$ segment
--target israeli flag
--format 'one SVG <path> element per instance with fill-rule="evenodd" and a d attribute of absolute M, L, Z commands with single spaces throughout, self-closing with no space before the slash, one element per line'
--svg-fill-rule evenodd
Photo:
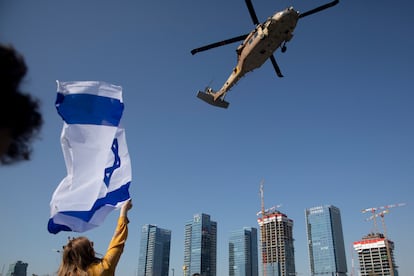
<path fill-rule="evenodd" d="M 125 130 L 119 126 L 124 107 L 122 100 L 122 87 L 98 81 L 85 81 L 63 82 L 57 81 L 57 91 L 56 108 L 64 122 L 61 137 L 61 143 L 67 171 L 67 175 L 61 182 L 53 194 L 50 204 L 51 214 L 48 224 L 48 231 L 55 234 L 61 231 L 68 231 L 83 232 L 98 226 L 103 223 L 106 216 L 113 210 L 121 206 L 126 200 L 130 199 L 129 190 L 131 179 L 131 165 L 125 137 Z"/>

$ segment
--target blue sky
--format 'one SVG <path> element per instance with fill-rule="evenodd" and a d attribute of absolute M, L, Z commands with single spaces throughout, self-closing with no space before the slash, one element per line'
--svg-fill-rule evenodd
<path fill-rule="evenodd" d="M 257 226 L 256 215 L 260 208 L 259 185 L 265 179 L 265 207 L 282 204 L 280 210 L 294 220 L 296 270 L 302 275 L 310 275 L 307 250 L 304 209 L 330 203 L 341 209 L 348 266 L 351 272 L 352 256 L 351 244 L 372 230 L 374 223 L 366 221 L 361 209 L 405 202 L 407 206 L 392 209 L 385 219 L 389 236 L 395 243 L 395 256 L 401 275 L 410 275 L 413 242 L 414 124 L 414 102 L 412 69 L 414 41 L 412 35 L 414 3 L 407 0 L 392 3 L 384 0 L 342 1 L 337 7 L 299 21 L 286 53 L 275 54 L 285 78 L 277 78 L 270 62 L 245 76 L 226 96 L 231 106 L 226 110 L 213 107 L 196 98 L 197 91 L 209 85 L 218 90 L 236 64 L 236 43 L 192 56 L 190 50 L 199 46 L 250 32 L 253 26 L 247 9 L 243 0 L 179 1 L 23 1 L 0 0 L 0 42 L 11 44 L 25 56 L 29 71 L 22 88 L 40 99 L 45 122 L 39 139 L 34 144 L 34 154 L 31 161 L 0 168 L 1 182 L 0 205 L 1 213 L 0 268 L 21 259 L 29 264 L 28 273 L 44 274 L 56 272 L 61 256 L 53 251 L 65 244 L 68 235 L 79 236 L 75 233 L 49 234 L 46 229 L 51 195 L 66 173 L 59 139 L 63 123 L 55 110 L 56 80 L 100 80 L 123 86 L 125 107 L 122 123 L 125 127 L 133 169 L 133 183 L 130 189 L 135 207 L 131 212 L 130 235 L 116 275 L 136 275 L 141 226 L 148 223 L 172 230 L 170 268 L 180 275 L 183 262 L 184 224 L 196 213 L 205 212 L 218 222 L 218 275 L 228 275 L 228 233 L 244 226 Z M 323 1 L 258 1 L 253 1 L 260 22 L 279 10 L 292 5 L 301 12 L 326 2 Z M 102 226 L 84 234 L 94 241 L 97 252 L 104 253 L 113 232 L 118 213 L 113 212 Z"/>

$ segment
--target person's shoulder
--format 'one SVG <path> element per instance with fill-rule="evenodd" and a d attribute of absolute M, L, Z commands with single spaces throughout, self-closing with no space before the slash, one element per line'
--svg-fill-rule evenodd
<path fill-rule="evenodd" d="M 96 262 L 89 265 L 88 270 L 87 268 L 88 275 L 97 276 L 113 276 L 114 274 L 117 262 L 114 263 L 113 257 L 114 258 L 115 256 L 116 259 L 117 254 L 109 253 L 109 255 L 107 251 L 107 254 L 101 259 L 97 259 Z"/>
<path fill-rule="evenodd" d="M 87 270 L 88 275 L 106 275 L 105 273 L 107 269 L 105 269 L 105 267 L 102 261 L 97 261 L 89 266 Z"/>

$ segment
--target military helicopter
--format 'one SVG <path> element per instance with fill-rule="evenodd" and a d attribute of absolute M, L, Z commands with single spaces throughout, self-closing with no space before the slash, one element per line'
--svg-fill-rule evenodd
<path fill-rule="evenodd" d="M 251 0 L 245 0 L 248 9 L 252 20 L 256 27 L 250 33 L 207 45 L 191 50 L 191 55 L 204 51 L 240 41 L 243 41 L 236 50 L 237 56 L 237 64 L 229 77 L 220 90 L 214 91 L 211 87 L 207 87 L 204 91 L 199 91 L 197 97 L 210 104 L 218 107 L 227 108 L 229 103 L 224 100 L 226 94 L 238 81 L 242 77 L 247 73 L 261 66 L 268 59 L 270 59 L 278 77 L 283 77 L 280 69 L 273 54 L 280 46 L 282 52 L 286 52 L 286 43 L 292 39 L 294 30 L 299 19 L 327 9 L 334 6 L 340 2 L 336 0 L 303 13 L 295 11 L 292 6 L 282 11 L 277 12 L 263 23 L 260 24 L 257 17 Z"/>

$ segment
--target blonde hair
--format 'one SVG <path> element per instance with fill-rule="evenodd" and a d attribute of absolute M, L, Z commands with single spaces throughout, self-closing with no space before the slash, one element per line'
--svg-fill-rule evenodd
<path fill-rule="evenodd" d="M 87 271 L 88 267 L 92 264 L 100 261 L 100 259 L 95 256 L 95 252 L 93 247 L 93 243 L 85 237 L 77 237 L 69 240 L 67 244 L 64 248 L 62 256 L 62 262 L 57 273 L 58 276 L 86 276 L 88 275 Z"/>

